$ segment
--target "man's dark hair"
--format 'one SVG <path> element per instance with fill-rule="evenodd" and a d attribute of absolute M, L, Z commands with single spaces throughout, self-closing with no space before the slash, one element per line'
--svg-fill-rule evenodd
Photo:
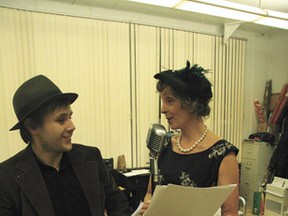
<path fill-rule="evenodd" d="M 44 118 L 45 118 L 47 114 L 52 112 L 56 110 L 58 108 L 64 107 L 70 105 L 69 101 L 65 99 L 58 99 L 60 100 L 56 100 L 43 105 L 36 110 L 27 117 L 26 119 L 30 119 L 31 120 L 30 123 L 33 128 L 35 128 L 43 125 Z M 27 129 L 24 123 L 25 122 L 24 120 L 20 128 L 20 135 L 24 142 L 28 144 L 28 143 L 32 141 L 32 139 L 31 135 Z"/>

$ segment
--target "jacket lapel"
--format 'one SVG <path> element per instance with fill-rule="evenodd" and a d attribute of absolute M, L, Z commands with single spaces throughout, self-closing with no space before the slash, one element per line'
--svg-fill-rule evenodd
<path fill-rule="evenodd" d="M 96 216 L 103 215 L 103 206 L 101 206 L 101 200 L 98 199 L 104 195 L 100 193 L 103 192 L 100 188 L 99 175 L 97 172 L 98 168 L 97 167 L 97 163 L 95 162 L 89 161 L 85 161 L 85 157 L 87 153 L 79 150 L 80 149 L 76 147 L 78 146 L 73 146 L 73 148 L 71 152 L 69 152 L 69 155 L 71 163 L 76 175 L 78 178 L 82 186 L 84 193 L 85 193 L 90 210 L 92 216 Z M 104 206 L 104 200 L 102 200 L 103 204 Z"/>
<path fill-rule="evenodd" d="M 19 157 L 19 161 L 15 168 L 20 169 L 23 173 L 17 176 L 16 181 L 24 195 L 29 202 L 31 206 L 39 215 L 44 216 L 55 216 L 54 210 L 52 205 L 48 191 L 40 170 L 35 160 L 30 145 L 23 152 L 23 154 Z"/>

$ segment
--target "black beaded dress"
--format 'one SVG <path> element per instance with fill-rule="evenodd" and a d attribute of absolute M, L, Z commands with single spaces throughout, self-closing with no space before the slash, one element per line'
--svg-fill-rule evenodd
<path fill-rule="evenodd" d="M 233 152 L 237 155 L 239 150 L 233 145 L 225 140 L 221 140 L 217 141 L 214 145 L 204 151 L 190 154 L 180 154 L 173 151 L 172 149 L 171 138 L 167 145 L 164 149 L 159 156 L 158 160 L 159 176 L 159 185 L 166 185 L 170 183 L 179 185 L 195 187 L 207 187 L 216 186 L 217 184 L 219 167 L 224 157 L 231 152 Z"/>

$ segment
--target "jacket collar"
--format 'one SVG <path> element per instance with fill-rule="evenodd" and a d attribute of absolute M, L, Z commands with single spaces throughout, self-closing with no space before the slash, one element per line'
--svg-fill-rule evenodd
<path fill-rule="evenodd" d="M 55 216 L 54 210 L 52 205 L 48 191 L 40 170 L 36 162 L 30 145 L 28 145 L 24 151 L 23 151 L 19 157 L 19 160 L 16 166 L 16 168 L 22 171 L 22 174 L 20 174 L 16 177 L 16 181 L 20 188 L 23 192 L 26 197 L 34 208 L 37 213 L 42 216 Z"/>
<path fill-rule="evenodd" d="M 87 152 L 88 152 L 86 148 L 78 148 L 79 145 L 74 144 L 72 150 L 69 152 L 67 154 L 75 173 L 79 180 L 87 199 L 87 200 L 90 210 L 92 216 L 95 216 L 103 214 L 103 206 L 101 206 L 101 200 L 98 198 L 103 196 L 103 191 L 99 190 L 99 184 L 101 184 L 99 181 L 99 166 L 95 160 L 91 161 L 92 160 L 86 160 L 87 156 Z"/>

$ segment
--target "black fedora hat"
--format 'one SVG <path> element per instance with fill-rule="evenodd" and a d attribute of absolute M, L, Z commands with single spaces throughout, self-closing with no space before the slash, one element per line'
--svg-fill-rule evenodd
<path fill-rule="evenodd" d="M 18 119 L 18 123 L 13 126 L 9 131 L 19 129 L 24 120 L 33 112 L 39 108 L 42 105 L 48 102 L 63 98 L 67 100 L 72 104 L 77 98 L 79 94 L 73 93 L 62 93 L 60 89 L 49 79 L 43 75 L 38 75 L 24 82 L 17 90 L 14 95 L 13 100 L 13 105 L 15 113 Z"/>

